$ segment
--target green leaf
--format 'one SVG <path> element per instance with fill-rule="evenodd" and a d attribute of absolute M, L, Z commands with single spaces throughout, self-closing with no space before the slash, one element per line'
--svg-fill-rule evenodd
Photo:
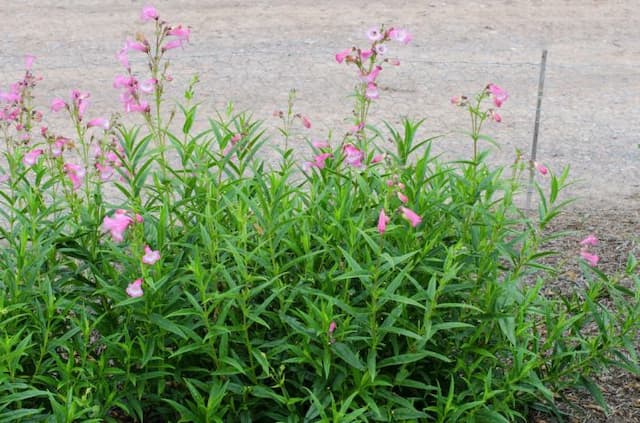
<path fill-rule="evenodd" d="M 337 342 L 331 346 L 336 355 L 352 367 L 353 367 L 361 371 L 365 371 L 366 367 L 359 357 L 359 356 L 354 353 L 348 345 L 340 342 Z"/>

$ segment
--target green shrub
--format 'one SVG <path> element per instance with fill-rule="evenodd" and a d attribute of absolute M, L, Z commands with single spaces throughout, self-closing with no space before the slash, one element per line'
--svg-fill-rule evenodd
<path fill-rule="evenodd" d="M 45 130 L 41 142 L 22 143 L 23 134 L 33 134 L 32 73 L 28 68 L 16 118 L 2 121 L 7 171 L 1 196 L 0 310 L 0 421 L 333 421 L 523 421 L 534 407 L 558 414 L 555 394 L 569 387 L 585 386 L 604 407 L 604 401 L 591 376 L 604 366 L 618 366 L 639 373 L 634 348 L 639 318 L 640 282 L 633 257 L 626 268 L 633 290 L 583 262 L 590 279 L 587 288 L 565 298 L 546 298 L 540 290 L 556 271 L 542 262 L 551 253 L 540 248 L 551 236 L 544 230 L 565 204 L 558 200 L 568 174 L 549 175 L 550 193 L 539 190 L 539 216 L 531 217 L 517 207 L 521 172 L 530 164 L 518 159 L 510 170 L 491 166 L 478 143 L 489 139 L 481 133 L 482 123 L 497 114 L 492 84 L 472 99 L 457 99 L 472 118 L 473 158 L 449 163 L 431 155 L 432 140 L 419 137 L 421 122 L 404 121 L 399 129 L 387 123 L 384 131 L 364 125 L 372 100 L 367 83 L 356 87 L 356 129 L 334 145 L 314 145 L 315 161 L 303 164 L 286 148 L 275 167 L 263 161 L 267 134 L 249 115 L 228 110 L 201 130 L 194 129 L 198 105 L 193 105 L 195 79 L 189 87 L 181 115 L 166 123 L 161 112 L 165 66 L 162 46 L 171 35 L 163 22 L 155 19 L 157 42 L 148 43 L 153 86 L 151 106 L 134 97 L 145 125 L 131 127 L 101 119 L 85 124 L 82 92 L 63 104 L 78 129 L 73 144 Z M 396 149 L 378 154 L 376 141 L 391 138 Z M 374 70 L 375 58 L 357 64 L 361 72 Z M 284 123 L 294 123 L 291 103 Z M 179 120 L 181 134 L 169 130 Z M 281 134 L 290 137 L 287 124 Z"/>

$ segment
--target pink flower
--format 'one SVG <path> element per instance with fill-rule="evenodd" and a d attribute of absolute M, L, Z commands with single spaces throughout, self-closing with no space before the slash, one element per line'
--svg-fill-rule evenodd
<path fill-rule="evenodd" d="M 54 112 L 57 112 L 61 110 L 66 107 L 66 105 L 65 101 L 59 98 L 54 98 L 51 103 L 50 109 Z"/>
<path fill-rule="evenodd" d="M 141 20 L 145 22 L 147 21 L 154 20 L 158 19 L 158 14 L 156 8 L 152 6 L 148 5 L 143 7 L 141 14 Z"/>
<path fill-rule="evenodd" d="M 25 68 L 26 70 L 30 70 L 36 57 L 32 55 L 25 55 Z"/>
<path fill-rule="evenodd" d="M 422 219 L 422 218 L 413 211 L 410 209 L 403 206 L 401 206 L 400 209 L 405 219 L 410 222 L 410 223 L 414 228 L 419 224 L 421 223 Z"/>
<path fill-rule="evenodd" d="M 144 221 L 144 219 L 142 215 L 138 214 L 136 214 L 135 217 L 136 222 L 139 223 L 143 223 Z"/>
<path fill-rule="evenodd" d="M 105 232 L 110 232 L 113 241 L 118 242 L 122 242 L 124 238 L 124 233 L 128 226 L 133 223 L 133 219 L 127 215 L 125 210 L 119 209 L 118 208 L 112 217 L 105 216 L 103 223 L 103 228 Z"/>
<path fill-rule="evenodd" d="M 23 164 L 26 166 L 34 166 L 37 161 L 38 157 L 42 154 L 43 154 L 43 150 L 41 149 L 34 149 L 29 152 L 23 157 Z"/>
<path fill-rule="evenodd" d="M 498 123 L 500 123 L 502 120 L 501 116 L 497 111 L 493 110 L 489 110 L 489 115 L 492 120 Z"/>
<path fill-rule="evenodd" d="M 372 100 L 374 99 L 378 99 L 379 97 L 379 93 L 377 87 L 375 83 L 369 83 L 367 86 L 365 93 L 365 97 Z"/>
<path fill-rule="evenodd" d="M 360 54 L 361 60 L 366 60 L 370 58 L 373 54 L 373 51 L 371 50 L 362 50 Z"/>
<path fill-rule="evenodd" d="M 126 291 L 126 292 L 129 297 L 136 298 L 142 297 L 144 293 L 142 287 L 143 280 L 144 279 L 140 278 L 134 281 L 127 286 Z"/>
<path fill-rule="evenodd" d="M 539 173 L 544 176 L 546 176 L 548 173 L 548 168 L 542 164 L 537 162 L 534 162 L 534 166 Z"/>
<path fill-rule="evenodd" d="M 51 153 L 53 157 L 59 157 L 62 153 L 64 149 L 64 147 L 67 143 L 69 140 L 66 138 L 62 137 L 58 137 L 54 142 L 51 148 Z"/>
<path fill-rule="evenodd" d="M 79 120 L 82 120 L 84 113 L 89 105 L 89 100 L 90 94 L 81 92 L 78 90 L 72 90 L 71 97 L 74 105 L 77 110 Z"/>
<path fill-rule="evenodd" d="M 375 28 L 370 28 L 367 32 L 367 37 L 372 41 L 377 41 L 381 40 L 384 36 L 384 34 L 380 32 L 379 28 L 373 27 Z"/>
<path fill-rule="evenodd" d="M 581 250 L 580 255 L 591 267 L 595 267 L 598 263 L 599 261 L 599 257 L 595 254 L 590 253 L 586 251 L 582 251 Z"/>
<path fill-rule="evenodd" d="M 191 28 L 183 28 L 182 25 L 178 25 L 169 29 L 167 32 L 167 36 L 168 35 L 176 36 L 179 40 L 184 41 L 189 41 L 190 29 Z"/>
<path fill-rule="evenodd" d="M 406 204 L 408 202 L 408 198 L 403 193 L 398 191 L 397 194 L 398 199 L 404 204 Z"/>
<path fill-rule="evenodd" d="M 370 72 L 371 73 L 365 75 L 363 74 L 361 79 L 365 82 L 370 83 L 374 83 L 378 75 L 382 69 L 382 67 L 378 65 Z"/>
<path fill-rule="evenodd" d="M 317 149 L 319 149 L 330 148 L 330 144 L 327 141 L 323 140 L 316 140 L 312 142 L 312 146 Z"/>
<path fill-rule="evenodd" d="M 403 29 L 397 29 L 391 28 L 393 29 L 390 29 L 388 34 L 391 39 L 402 43 L 407 44 L 413 39 L 410 33 Z"/>
<path fill-rule="evenodd" d="M 116 53 L 116 57 L 123 67 L 128 68 L 126 69 L 130 68 L 130 65 L 128 57 L 128 53 L 127 48 L 123 47 Z"/>
<path fill-rule="evenodd" d="M 489 92 L 493 98 L 493 101 L 496 107 L 500 108 L 503 103 L 508 99 L 508 93 L 504 89 L 492 83 L 487 86 Z"/>
<path fill-rule="evenodd" d="M 589 235 L 580 242 L 580 245 L 585 246 L 596 246 L 598 243 L 598 239 L 592 234 Z"/>
<path fill-rule="evenodd" d="M 315 167 L 319 167 L 317 168 L 322 169 L 326 166 L 326 160 L 333 157 L 333 154 L 329 153 L 322 153 L 322 154 L 315 156 L 314 160 L 315 162 Z"/>
<path fill-rule="evenodd" d="M 351 47 L 340 52 L 335 55 L 335 58 L 338 63 L 343 63 L 343 62 L 348 55 L 352 52 L 352 51 Z"/>
<path fill-rule="evenodd" d="M 172 40 L 166 43 L 162 46 L 162 50 L 163 52 L 166 51 L 180 47 L 181 47 L 183 42 L 181 40 L 177 39 L 176 40 Z"/>
<path fill-rule="evenodd" d="M 103 165 L 100 163 L 96 163 L 95 166 L 99 173 L 102 181 L 106 181 L 110 179 L 113 174 L 114 170 L 111 166 L 107 165 Z"/>
<path fill-rule="evenodd" d="M 140 82 L 139 87 L 140 91 L 146 94 L 150 94 L 153 93 L 157 84 L 157 80 L 153 78 Z"/>
<path fill-rule="evenodd" d="M 104 129 L 104 130 L 108 130 L 110 126 L 110 123 L 108 119 L 103 117 L 97 117 L 99 118 L 95 118 L 88 122 L 87 126 L 88 128 L 95 127 L 100 127 Z"/>
<path fill-rule="evenodd" d="M 362 122 L 358 123 L 349 129 L 349 133 L 355 133 L 359 132 L 363 130 L 365 125 L 364 122 Z"/>
<path fill-rule="evenodd" d="M 343 148 L 343 152 L 345 156 L 345 162 L 350 165 L 354 167 L 362 167 L 362 161 L 364 157 L 364 153 L 352 144 L 346 144 Z"/>
<path fill-rule="evenodd" d="M 129 39 L 128 38 L 125 42 L 123 49 L 127 51 L 133 50 L 138 51 L 144 53 L 148 53 L 149 51 L 149 45 L 146 44 L 142 42 L 137 41 L 133 41 Z"/>
<path fill-rule="evenodd" d="M 378 154 L 373 157 L 371 161 L 371 164 L 376 164 L 383 161 L 385 159 L 386 155 L 384 154 Z"/>
<path fill-rule="evenodd" d="M 376 54 L 383 55 L 387 52 L 387 48 L 386 45 L 382 44 L 377 44 L 375 47 Z"/>
<path fill-rule="evenodd" d="M 311 122 L 308 117 L 304 116 L 301 116 L 301 119 L 304 127 L 308 129 L 312 128 L 311 127 Z"/>
<path fill-rule="evenodd" d="M 142 258 L 142 262 L 145 264 L 152 265 L 156 263 L 160 258 L 160 253 L 161 252 L 152 250 L 147 244 L 144 249 L 145 253 L 143 257 Z"/>
<path fill-rule="evenodd" d="M 386 227 L 389 222 L 390 222 L 390 218 L 386 215 L 384 209 L 381 209 L 379 215 L 377 228 L 379 233 L 382 234 L 386 231 Z"/>
<path fill-rule="evenodd" d="M 81 187 L 84 180 L 85 174 L 85 169 L 81 166 L 70 163 L 65 163 L 63 167 L 65 172 L 71 181 L 73 185 L 73 189 L 76 190 Z"/>
<path fill-rule="evenodd" d="M 329 326 L 328 332 L 330 336 L 331 335 L 336 331 L 337 325 L 334 321 L 332 321 Z"/>

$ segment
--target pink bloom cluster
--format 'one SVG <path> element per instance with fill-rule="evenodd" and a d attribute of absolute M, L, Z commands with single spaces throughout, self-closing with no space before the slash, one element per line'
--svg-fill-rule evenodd
<path fill-rule="evenodd" d="M 124 239 L 124 233 L 129 226 L 134 222 L 134 219 L 128 215 L 126 210 L 120 209 L 117 209 L 114 214 L 113 217 L 105 216 L 103 220 L 103 231 L 110 233 L 112 240 L 116 242 L 122 242 Z"/>
<path fill-rule="evenodd" d="M 404 206 L 400 206 L 399 210 L 403 218 L 408 221 L 411 226 L 415 228 L 422 222 L 422 217 L 412 210 Z M 378 232 L 382 235 L 386 230 L 388 223 L 390 223 L 390 217 L 386 215 L 384 208 L 381 209 L 379 214 L 377 228 Z"/>
<path fill-rule="evenodd" d="M 385 43 L 389 41 L 396 41 L 406 45 L 412 40 L 412 36 L 404 29 L 391 28 L 385 31 L 383 28 L 374 27 L 367 31 L 367 36 L 372 43 L 368 49 L 362 49 L 354 47 L 343 50 L 335 55 L 335 58 L 338 63 L 356 64 L 359 72 L 359 77 L 363 86 L 363 93 L 366 98 L 370 100 L 379 98 L 379 92 L 376 80 L 382 69 L 381 63 L 389 63 L 396 66 L 400 64 L 397 59 L 391 59 L 377 60 L 378 56 L 382 56 L 386 54 L 388 50 Z"/>
<path fill-rule="evenodd" d="M 589 251 L 589 247 L 595 247 L 598 243 L 598 239 L 592 234 L 589 235 L 580 242 L 581 248 L 580 255 L 589 265 L 593 267 L 597 266 L 599 260 L 599 256 Z"/>
<path fill-rule="evenodd" d="M 141 96 L 144 94 L 150 94 L 154 92 L 157 81 L 153 78 L 140 82 L 132 75 L 119 75 L 114 78 L 113 87 L 117 89 L 121 89 L 120 99 L 126 112 L 141 112 L 146 113 L 150 111 L 149 103 Z"/>
<path fill-rule="evenodd" d="M 0 128 L 8 128 L 13 126 L 17 134 L 17 139 L 26 144 L 31 140 L 31 125 L 24 122 L 40 122 L 42 119 L 42 113 L 34 109 L 30 103 L 31 98 L 31 92 L 41 78 L 34 75 L 31 70 L 35 57 L 31 55 L 25 55 L 25 73 L 22 79 L 10 85 L 8 91 L 4 91 L 0 90 Z"/>

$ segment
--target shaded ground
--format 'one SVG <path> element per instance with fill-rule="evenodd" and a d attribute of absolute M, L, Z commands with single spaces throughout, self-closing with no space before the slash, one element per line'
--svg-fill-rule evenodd
<path fill-rule="evenodd" d="M 640 256 L 640 234 L 638 230 L 638 222 L 640 218 L 640 209 L 603 209 L 592 211 L 581 211 L 573 209 L 561 214 L 549 230 L 558 231 L 572 231 L 573 235 L 554 242 L 550 246 L 552 250 L 563 252 L 550 261 L 555 264 L 561 264 L 562 272 L 555 280 L 550 280 L 544 290 L 545 295 L 568 295 L 574 286 L 584 286 L 585 281 L 578 265 L 579 241 L 590 234 L 597 234 L 600 241 L 595 251 L 601 258 L 597 268 L 610 275 L 622 273 L 625 269 L 629 253 L 634 253 L 636 257 Z M 565 399 L 571 403 L 562 407 L 573 416 L 569 421 L 573 423 L 629 423 L 640 422 L 640 378 L 619 369 L 610 369 L 595 379 L 603 391 L 604 396 L 612 413 L 607 416 L 587 392 L 565 392 Z M 556 422 L 547 416 L 533 415 L 531 420 L 537 423 Z M 640 355 L 640 332 L 637 338 L 637 350 Z"/>

